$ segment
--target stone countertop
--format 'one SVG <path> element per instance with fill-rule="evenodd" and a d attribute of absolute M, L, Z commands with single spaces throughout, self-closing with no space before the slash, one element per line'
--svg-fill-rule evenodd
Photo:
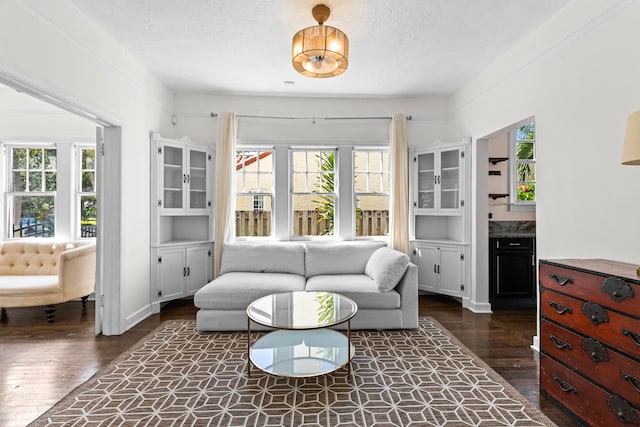
<path fill-rule="evenodd" d="M 535 233 L 525 232 L 501 232 L 497 233 L 490 233 L 489 236 L 491 238 L 535 238 L 536 234 Z"/>
<path fill-rule="evenodd" d="M 489 238 L 527 238 L 536 236 L 536 225 L 535 221 L 489 221 Z"/>

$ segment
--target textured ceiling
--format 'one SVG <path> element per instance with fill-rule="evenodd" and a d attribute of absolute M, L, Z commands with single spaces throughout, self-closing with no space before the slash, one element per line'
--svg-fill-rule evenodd
<path fill-rule="evenodd" d="M 327 79 L 315 79 L 299 75 L 291 65 L 291 41 L 295 31 L 315 24 L 310 10 L 319 0 L 71 0 L 84 13 L 93 20 L 175 92 L 200 91 L 236 94 L 308 95 L 317 96 L 402 96 L 450 94 L 562 8 L 569 0 L 325 0 L 332 14 L 326 24 L 343 30 L 350 39 L 349 68 L 343 75 Z"/>

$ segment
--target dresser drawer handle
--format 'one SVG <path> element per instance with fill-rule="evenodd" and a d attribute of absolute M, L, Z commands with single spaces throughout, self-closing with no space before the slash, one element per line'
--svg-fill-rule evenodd
<path fill-rule="evenodd" d="M 621 375 L 624 380 L 629 381 L 635 390 L 639 393 L 640 393 L 640 379 L 629 374 L 623 371 L 621 371 Z"/>
<path fill-rule="evenodd" d="M 623 335 L 628 336 L 630 337 L 632 341 L 636 346 L 640 347 L 640 334 L 636 333 L 635 333 L 624 328 L 622 328 L 621 331 Z"/>
<path fill-rule="evenodd" d="M 550 300 L 549 304 L 554 310 L 557 314 L 564 314 L 565 312 L 572 313 L 572 309 L 561 304 Z"/>
<path fill-rule="evenodd" d="M 563 392 L 572 392 L 577 394 L 577 389 L 569 383 L 561 378 L 555 374 L 553 374 L 553 380 L 557 382 L 560 388 Z"/>
<path fill-rule="evenodd" d="M 569 343 L 551 334 L 549 334 L 549 338 L 554 344 L 558 349 L 562 349 L 566 348 L 570 350 L 572 350 L 572 345 Z"/>
<path fill-rule="evenodd" d="M 552 273 L 550 273 L 550 277 L 555 280 L 559 284 L 557 285 L 563 286 L 567 284 L 572 284 L 574 283 L 573 279 L 565 277 Z"/>

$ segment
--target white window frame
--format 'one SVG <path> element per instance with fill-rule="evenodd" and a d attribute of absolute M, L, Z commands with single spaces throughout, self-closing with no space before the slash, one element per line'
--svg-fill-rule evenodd
<path fill-rule="evenodd" d="M 532 141 L 534 145 L 534 158 L 531 160 L 526 160 L 522 161 L 518 160 L 516 151 L 518 142 L 517 137 L 518 129 L 525 125 L 536 122 L 534 118 L 530 118 L 513 125 L 508 132 L 509 162 L 509 210 L 516 212 L 534 212 L 536 209 L 536 201 L 528 201 L 518 200 L 518 179 L 517 172 L 519 163 L 528 163 L 536 165 L 537 142 L 537 132 Z M 536 170 L 536 180 L 534 184 L 537 182 L 537 167 Z"/>
<path fill-rule="evenodd" d="M 56 166 L 55 170 L 56 176 L 56 182 L 58 179 L 58 172 L 60 168 L 59 158 L 58 158 L 60 151 L 55 143 L 31 143 L 25 142 L 23 143 L 7 143 L 5 146 L 4 164 L 6 167 L 4 201 L 5 230 L 2 234 L 2 239 L 13 240 L 19 240 L 29 237 L 14 237 L 13 226 L 13 214 L 12 205 L 14 197 L 45 196 L 53 196 L 55 217 L 54 226 L 54 232 L 53 236 L 47 236 L 50 238 L 55 238 L 58 231 L 58 181 L 56 184 L 56 191 L 43 191 L 39 192 L 23 191 L 13 191 L 13 168 L 11 150 L 21 148 L 30 149 L 56 149 Z M 47 179 L 43 177 L 43 183 Z M 43 164 L 43 171 L 46 171 Z M 26 186 L 28 187 L 28 177 Z"/>
<path fill-rule="evenodd" d="M 74 144 L 75 170 L 74 179 L 75 183 L 74 226 L 75 239 L 95 239 L 95 237 L 82 237 L 81 226 L 81 208 L 82 210 L 81 201 L 83 196 L 93 196 L 97 198 L 97 174 L 96 165 L 98 152 L 97 151 L 96 144 Z M 94 150 L 94 192 L 88 192 L 82 190 L 82 175 L 83 171 L 82 166 L 82 150 Z"/>
<path fill-rule="evenodd" d="M 276 153 L 273 145 L 259 145 L 258 146 L 237 144 L 236 149 L 236 157 L 238 152 L 271 152 L 270 157 L 272 163 L 271 172 L 271 176 L 272 188 L 266 188 L 260 181 L 260 159 L 256 159 L 257 171 L 248 173 L 257 175 L 256 183 L 258 188 L 247 189 L 242 182 L 242 188 L 246 191 L 235 192 L 236 185 L 235 178 L 238 175 L 234 169 L 234 197 L 243 196 L 251 196 L 253 205 L 255 211 L 255 206 L 256 198 L 260 198 L 262 203 L 262 210 L 266 209 L 265 202 L 265 196 L 270 196 L 271 202 L 270 210 L 271 212 L 271 223 L 270 227 L 271 231 L 271 235 L 267 236 L 235 236 L 235 240 L 258 240 L 273 239 L 275 232 L 275 212 L 274 208 L 275 204 L 275 167 L 276 169 L 275 156 Z M 248 174 L 244 167 L 242 173 L 243 179 Z"/>
<path fill-rule="evenodd" d="M 289 148 L 289 162 L 288 166 L 289 184 L 289 209 L 288 213 L 289 221 L 289 240 L 333 240 L 338 239 L 340 227 L 340 209 L 339 194 L 340 190 L 339 167 L 339 153 L 336 145 L 316 145 L 314 146 L 293 146 Z M 307 235 L 293 236 L 293 198 L 297 195 L 310 195 L 325 196 L 333 194 L 334 202 L 334 229 L 332 235 Z M 334 178 L 334 189 L 333 193 L 313 192 L 309 190 L 309 174 L 314 173 L 318 173 L 322 174 L 322 172 L 310 172 L 307 163 L 304 172 L 294 171 L 293 166 L 293 160 L 294 152 L 317 152 L 328 153 L 332 152 L 334 155 L 334 168 L 333 172 Z M 294 191 L 294 173 L 298 174 L 305 173 L 306 192 Z"/>
<path fill-rule="evenodd" d="M 356 190 L 355 176 L 356 172 L 355 167 L 355 156 L 357 152 L 364 152 L 369 153 L 374 152 L 387 153 L 387 157 L 389 154 L 389 147 L 380 147 L 354 146 L 351 153 L 352 169 L 353 173 L 352 174 L 353 179 L 352 184 L 352 228 L 353 238 L 356 240 L 387 240 L 390 235 L 364 236 L 357 236 L 356 225 L 357 198 L 361 195 L 385 195 L 389 197 L 389 201 L 388 210 L 391 211 L 390 187 L 388 192 L 378 192 L 374 191 L 358 192 Z M 369 166 L 370 159 L 368 155 L 367 163 L 368 165 L 366 171 L 358 171 L 359 174 L 367 174 L 367 190 L 369 190 L 370 175 L 380 175 L 381 179 L 386 174 L 389 187 L 390 185 L 390 170 L 388 169 L 384 171 L 381 163 L 380 167 L 380 171 L 376 171 L 372 172 Z M 387 160 L 387 164 L 390 168 L 389 158 Z"/>
<path fill-rule="evenodd" d="M 272 234 L 271 238 L 263 237 L 235 237 L 240 241 L 246 240 L 261 241 L 265 240 L 288 241 L 311 241 L 354 240 L 355 228 L 355 208 L 353 192 L 353 150 L 367 148 L 389 150 L 389 141 L 385 139 L 364 141 L 360 143 L 348 140 L 315 141 L 306 146 L 302 141 L 294 143 L 290 140 L 280 140 L 242 139 L 237 142 L 236 151 L 248 148 L 262 151 L 273 150 L 273 179 L 272 208 Z M 336 149 L 336 205 L 334 215 L 334 236 L 293 236 L 292 211 L 290 192 L 291 188 L 291 149 L 304 149 L 314 151 L 329 149 Z M 388 236 L 372 236 L 365 239 L 388 241 Z"/>

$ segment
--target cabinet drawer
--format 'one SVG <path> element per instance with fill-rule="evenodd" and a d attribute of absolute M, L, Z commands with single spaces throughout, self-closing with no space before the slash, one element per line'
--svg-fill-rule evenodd
<path fill-rule="evenodd" d="M 539 279 L 541 286 L 550 289 L 588 300 L 640 318 L 640 287 L 636 284 L 614 276 L 603 276 L 561 267 L 540 262 Z"/>
<path fill-rule="evenodd" d="M 524 250 L 533 252 L 534 244 L 534 238 L 527 237 L 523 238 L 515 238 L 490 238 L 491 246 L 491 250 Z"/>
<path fill-rule="evenodd" d="M 604 387 L 617 394 L 633 405 L 640 407 L 640 363 L 630 359 L 615 351 L 604 346 L 599 342 L 591 338 L 587 338 L 567 330 L 544 319 L 541 324 L 541 331 L 540 342 L 542 351 L 565 364 L 572 367 L 585 376 L 590 378 Z"/>
<path fill-rule="evenodd" d="M 636 358 L 640 358 L 640 320 L 629 317 L 607 309 L 592 302 L 580 300 L 549 290 L 544 290 L 540 296 L 541 312 L 543 316 L 569 328 L 594 338 L 603 343 L 620 350 Z"/>
<path fill-rule="evenodd" d="M 609 393 L 568 369 L 559 363 L 545 356 L 541 356 L 540 363 L 540 377 L 542 390 L 561 403 L 573 413 L 593 426 L 619 426 L 634 425 L 640 423 L 640 414 L 637 409 L 620 397 Z"/>

